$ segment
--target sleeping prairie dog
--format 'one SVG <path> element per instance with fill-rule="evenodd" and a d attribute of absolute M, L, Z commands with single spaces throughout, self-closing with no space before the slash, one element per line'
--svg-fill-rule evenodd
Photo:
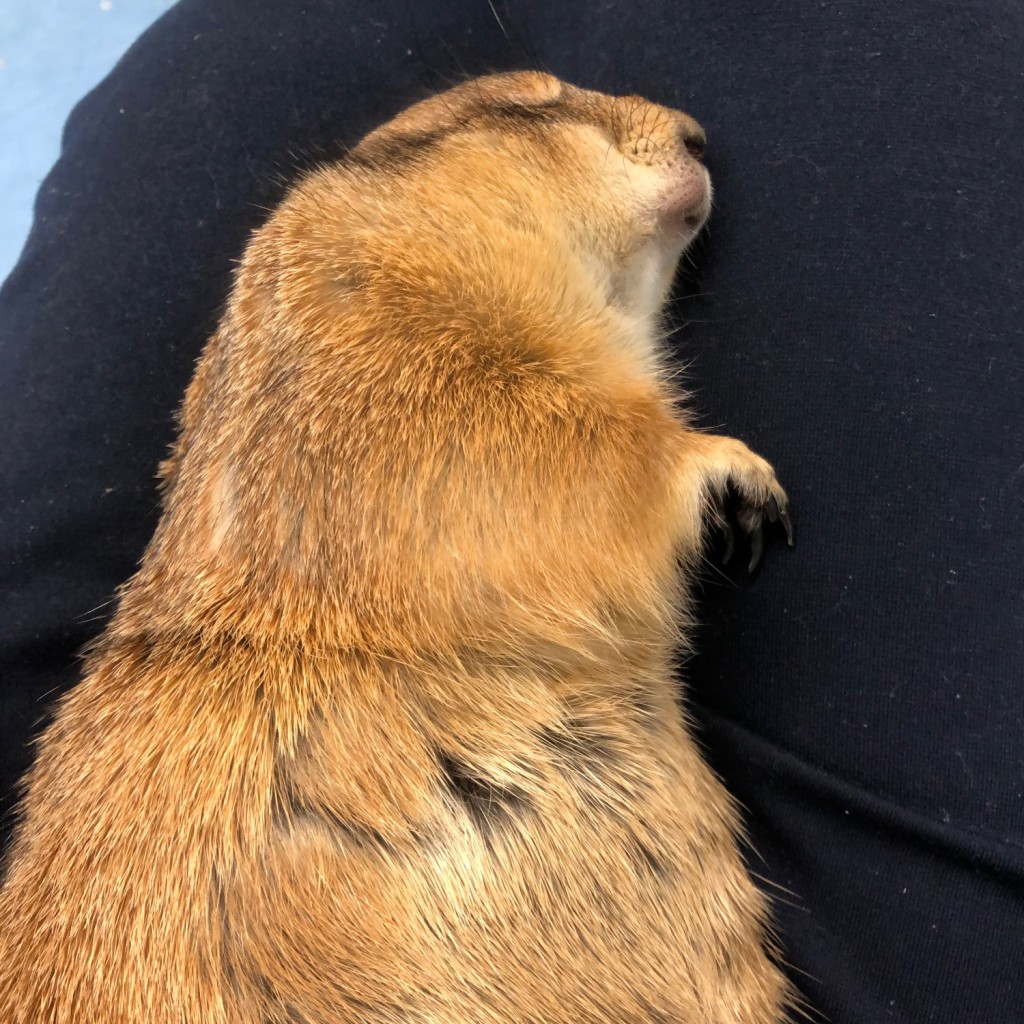
<path fill-rule="evenodd" d="M 308 174 L 249 243 L 221 324 L 204 352 L 180 414 L 180 437 L 163 469 L 164 515 L 115 616 L 40 744 L 0 901 L 0 1019 L 11 1024 L 138 1022 L 216 1024 L 772 1024 L 782 1018 L 788 987 L 766 951 L 766 907 L 740 863 L 736 808 L 703 762 L 673 699 L 672 649 L 687 638 L 687 579 L 726 485 L 739 491 L 745 528 L 785 515 L 786 498 L 769 465 L 738 441 L 691 430 L 660 362 L 657 321 L 679 256 L 707 218 L 711 198 L 700 127 L 686 115 L 642 100 L 587 93 L 539 73 L 479 78 L 413 107 L 370 135 L 343 161 Z"/>

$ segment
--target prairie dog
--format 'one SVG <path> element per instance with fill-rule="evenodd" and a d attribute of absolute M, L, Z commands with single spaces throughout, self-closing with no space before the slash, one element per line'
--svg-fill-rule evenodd
<path fill-rule="evenodd" d="M 180 412 L 180 434 L 162 470 L 163 516 L 136 575 L 124 586 L 117 612 L 40 742 L 0 899 L 0 1019 L 11 1024 L 586 1024 L 776 1024 L 790 996 L 766 943 L 766 904 L 746 875 L 737 849 L 738 813 L 700 756 L 674 698 L 672 650 L 688 636 L 687 580 L 727 485 L 741 496 L 740 524 L 756 535 L 765 516 L 788 523 L 786 497 L 769 464 L 738 441 L 692 430 L 661 361 L 658 319 L 679 257 L 709 215 L 711 191 L 700 126 L 687 115 L 640 99 L 590 93 L 536 72 L 478 78 L 412 107 L 365 138 L 346 159 L 304 176 L 248 245 L 221 323 L 204 351 Z"/>

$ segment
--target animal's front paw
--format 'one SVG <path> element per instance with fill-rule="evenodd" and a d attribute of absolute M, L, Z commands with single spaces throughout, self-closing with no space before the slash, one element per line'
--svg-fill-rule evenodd
<path fill-rule="evenodd" d="M 777 480 L 773 467 L 737 439 L 713 436 L 709 441 L 707 477 L 715 520 L 725 536 L 724 563 L 729 563 L 735 551 L 735 522 L 749 537 L 751 555 L 748 570 L 752 574 L 760 563 L 764 548 L 764 521 L 782 524 L 790 547 L 794 545 L 794 535 L 787 494 Z"/>

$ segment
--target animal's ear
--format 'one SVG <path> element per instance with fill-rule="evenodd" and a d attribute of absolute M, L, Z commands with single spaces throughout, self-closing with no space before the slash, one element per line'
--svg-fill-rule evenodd
<path fill-rule="evenodd" d="M 501 105 L 517 105 L 535 107 L 549 106 L 558 103 L 562 97 L 565 87 L 560 80 L 547 73 L 528 71 L 489 75 L 468 83 L 460 88 L 475 87 L 477 102 L 494 103 Z"/>
<path fill-rule="evenodd" d="M 465 124 L 476 114 L 484 113 L 489 108 L 517 106 L 539 108 L 558 104 L 565 88 L 561 81 L 548 73 L 527 71 L 495 74 L 471 79 L 451 89 L 417 103 L 403 111 L 391 120 L 365 137 L 356 148 L 356 152 L 366 154 L 396 140 L 413 142 L 429 138 L 435 139 L 447 131 Z"/>

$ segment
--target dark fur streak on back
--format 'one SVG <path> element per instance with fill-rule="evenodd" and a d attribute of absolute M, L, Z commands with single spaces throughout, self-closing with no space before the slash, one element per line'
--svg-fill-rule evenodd
<path fill-rule="evenodd" d="M 393 853 L 395 849 L 385 836 L 376 829 L 358 822 L 347 820 L 328 807 L 307 802 L 287 783 L 279 790 L 282 794 L 274 809 L 274 815 L 278 829 L 288 832 L 298 823 L 307 823 L 325 831 L 342 844 L 364 850 Z"/>
<path fill-rule="evenodd" d="M 642 840 L 636 838 L 634 851 L 636 863 L 643 869 L 649 872 L 660 880 L 665 878 L 669 871 L 668 867 L 656 853 Z"/>
<path fill-rule="evenodd" d="M 349 155 L 346 162 L 351 165 L 383 170 L 394 169 L 398 166 L 421 157 L 449 133 L 439 129 L 404 135 L 385 136 L 375 140 L 363 150 L 357 150 Z"/>
<path fill-rule="evenodd" d="M 523 816 L 529 808 L 529 801 L 525 794 L 513 788 L 501 785 L 483 776 L 461 761 L 445 751 L 438 751 L 438 760 L 446 787 L 454 798 L 466 809 L 474 825 L 489 843 L 497 829 Z"/>
<path fill-rule="evenodd" d="M 565 718 L 558 726 L 543 726 L 539 731 L 540 738 L 546 747 L 556 755 L 560 766 L 565 770 L 576 773 L 591 774 L 596 770 L 615 766 L 620 760 L 618 753 L 607 736 L 589 727 L 578 718 Z"/>
<path fill-rule="evenodd" d="M 384 851 L 389 851 L 393 848 L 381 832 L 371 827 L 345 820 L 327 807 L 318 807 L 314 808 L 300 808 L 299 817 L 324 825 L 344 842 L 364 849 L 373 848 Z"/>

